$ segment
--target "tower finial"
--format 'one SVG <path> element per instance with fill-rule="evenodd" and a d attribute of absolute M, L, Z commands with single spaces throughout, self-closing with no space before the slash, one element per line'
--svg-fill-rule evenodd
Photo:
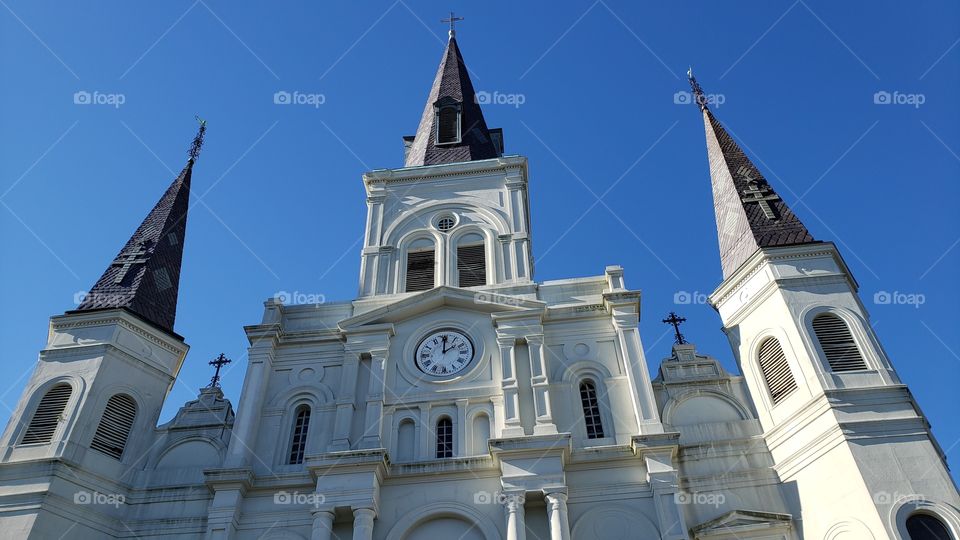
<path fill-rule="evenodd" d="M 450 17 L 440 21 L 444 23 L 449 23 L 450 28 L 448 34 L 450 39 L 455 38 L 455 22 L 464 20 L 464 17 L 456 17 L 453 11 L 450 12 Z"/>
<path fill-rule="evenodd" d="M 687 321 L 686 319 L 678 316 L 675 312 L 670 312 L 668 318 L 664 319 L 662 322 L 673 326 L 675 334 L 675 343 L 679 345 L 685 344 L 686 341 L 683 335 L 680 331 L 680 324 Z"/>
<path fill-rule="evenodd" d="M 204 141 L 204 137 L 206 129 L 206 121 L 198 117 L 200 116 L 195 116 L 199 124 L 198 132 L 192 142 L 188 154 L 190 161 L 196 161 L 200 153 Z"/>
<path fill-rule="evenodd" d="M 689 82 L 691 86 L 694 100 L 703 112 L 707 109 L 707 100 L 701 88 L 693 74 L 691 65 L 688 69 L 687 73 Z"/>

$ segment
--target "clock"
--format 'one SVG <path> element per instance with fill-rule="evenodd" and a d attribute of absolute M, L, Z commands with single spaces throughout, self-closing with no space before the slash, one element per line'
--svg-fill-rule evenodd
<path fill-rule="evenodd" d="M 436 377 L 448 377 L 462 372 L 472 361 L 474 354 L 474 347 L 472 341 L 464 334 L 458 331 L 446 329 L 433 332 L 424 338 L 419 344 L 415 352 L 415 365 L 425 374 Z"/>

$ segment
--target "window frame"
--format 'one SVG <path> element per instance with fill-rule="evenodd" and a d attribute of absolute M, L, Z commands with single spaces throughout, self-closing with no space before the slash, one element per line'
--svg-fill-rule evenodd
<path fill-rule="evenodd" d="M 313 409 L 309 403 L 300 403 L 293 408 L 292 421 L 288 438 L 287 450 L 284 461 L 285 464 L 293 466 L 302 465 L 309 440 L 310 430 L 310 425 L 313 415 Z M 306 419 L 302 427 L 300 421 L 302 413 L 306 414 Z"/>
<path fill-rule="evenodd" d="M 103 407 L 100 414 L 99 420 L 90 443 L 89 448 L 105 456 L 116 460 L 122 462 L 125 454 L 130 445 L 130 435 L 135 429 L 141 408 L 136 398 L 127 392 L 118 392 L 110 395 Z M 118 455 L 111 454 L 106 448 L 100 448 L 94 445 L 98 444 L 102 446 L 110 442 L 116 442 L 110 440 L 110 436 L 116 436 L 106 431 L 111 429 L 116 430 L 116 427 L 106 426 L 104 432 L 104 436 L 100 436 L 101 430 L 110 408 L 111 404 L 115 399 L 120 400 L 126 399 L 133 408 L 133 413 L 130 417 L 129 424 L 123 436 L 122 444 Z M 116 413 L 121 414 L 125 412 L 120 410 Z M 117 422 L 117 419 L 110 419 Z"/>
<path fill-rule="evenodd" d="M 455 445 L 455 430 L 453 420 L 448 416 L 444 415 L 437 419 L 434 425 L 435 459 L 448 459 L 456 456 Z M 442 430 L 440 425 L 449 426 L 449 428 Z"/>
<path fill-rule="evenodd" d="M 860 373 L 872 370 L 871 363 L 868 359 L 866 352 L 856 334 L 849 318 L 834 310 L 824 309 L 810 314 L 807 325 L 807 328 L 819 354 L 823 368 L 829 374 L 833 374 Z M 861 361 L 862 367 L 851 369 L 836 370 L 830 359 L 814 324 L 818 318 L 831 317 L 836 319 L 843 324 L 847 334 Z"/>
<path fill-rule="evenodd" d="M 23 427 L 17 438 L 17 446 L 42 446 L 51 444 L 57 437 L 60 433 L 64 425 L 68 423 L 69 419 L 66 413 L 70 407 L 76 391 L 75 385 L 67 380 L 62 379 L 51 381 L 34 391 L 32 398 L 34 401 L 30 409 L 29 420 L 23 424 Z M 47 440 L 39 441 L 24 442 L 25 439 L 44 399 L 55 389 L 63 386 L 67 387 L 69 392 L 62 408 L 57 415 L 57 421 Z"/>
<path fill-rule="evenodd" d="M 582 423 L 587 440 L 592 441 L 596 441 L 609 438 L 610 436 L 604 427 L 604 417 L 600 399 L 599 386 L 593 378 L 589 377 L 584 377 L 579 380 L 576 387 L 580 401 L 580 410 Z M 588 384 L 592 392 L 592 398 L 593 402 L 590 408 L 596 410 L 588 412 L 588 400 L 591 396 L 584 396 L 584 387 Z M 591 424 L 593 424 L 593 436 L 591 436 Z M 594 419 L 588 422 L 588 417 Z"/>
<path fill-rule="evenodd" d="M 462 104 L 452 99 L 442 100 L 435 105 L 435 119 L 434 142 L 436 146 L 453 145 L 458 144 L 462 142 Z M 456 137 L 452 140 L 447 140 L 441 141 L 441 122 L 444 111 L 452 111 L 455 116 L 456 123 L 455 128 Z"/>
<path fill-rule="evenodd" d="M 799 389 L 799 382 L 784 349 L 781 340 L 777 337 L 772 335 L 768 335 L 760 338 L 757 342 L 755 357 L 757 368 L 759 372 L 760 378 L 763 381 L 767 396 L 770 401 L 772 407 L 775 407 L 789 398 L 795 392 Z M 763 353 L 764 345 L 771 341 L 775 342 L 780 351 L 783 361 L 783 367 L 785 367 L 792 383 L 792 388 L 777 396 L 774 395 L 767 372 L 763 368 L 764 364 L 761 360 L 761 354 Z"/>

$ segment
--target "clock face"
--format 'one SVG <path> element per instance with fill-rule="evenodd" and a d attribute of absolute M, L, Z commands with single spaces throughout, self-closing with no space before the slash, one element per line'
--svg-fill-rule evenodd
<path fill-rule="evenodd" d="M 415 355 L 416 366 L 424 373 L 435 377 L 448 377 L 461 372 L 469 365 L 474 355 L 474 348 L 470 339 L 463 333 L 452 330 L 442 330 L 433 333 L 424 338 L 417 347 Z"/>

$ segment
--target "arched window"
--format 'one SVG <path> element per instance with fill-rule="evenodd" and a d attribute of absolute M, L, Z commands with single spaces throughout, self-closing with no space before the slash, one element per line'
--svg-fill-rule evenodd
<path fill-rule="evenodd" d="M 913 514 L 906 521 L 906 525 L 907 531 L 911 540 L 952 540 L 951 536 L 946 526 L 940 520 L 933 516 L 928 514 Z"/>
<path fill-rule="evenodd" d="M 793 376 L 786 358 L 779 342 L 776 338 L 771 337 L 764 340 L 759 347 L 758 363 L 773 403 L 777 404 L 798 387 Z"/>
<path fill-rule="evenodd" d="M 405 288 L 406 292 L 420 291 L 432 289 L 435 283 L 435 249 L 432 241 L 425 239 L 419 239 L 412 244 L 407 252 Z"/>
<path fill-rule="evenodd" d="M 461 137 L 460 116 L 460 108 L 458 103 L 451 103 L 439 107 L 437 114 L 437 121 L 436 144 L 456 143 L 460 141 Z"/>
<path fill-rule="evenodd" d="M 48 390 L 41 399 L 21 440 L 21 444 L 42 444 L 49 443 L 52 439 L 72 392 L 72 387 L 68 384 L 57 384 Z"/>
<path fill-rule="evenodd" d="M 866 365 L 846 323 L 839 317 L 831 313 L 823 313 L 813 319 L 812 326 L 831 370 L 835 372 L 853 371 L 866 369 Z"/>
<path fill-rule="evenodd" d="M 459 287 L 469 287 L 486 285 L 486 277 L 485 247 L 483 237 L 477 234 L 467 234 L 458 241 L 456 258 L 457 262 L 458 283 Z"/>
<path fill-rule="evenodd" d="M 119 460 L 122 455 L 136 416 L 137 410 L 136 402 L 127 394 L 118 394 L 109 398 L 90 447 L 104 454 Z"/>
<path fill-rule="evenodd" d="M 290 451 L 288 460 L 288 464 L 302 464 L 305 450 L 310 419 L 310 407 L 307 405 L 301 405 L 295 411 L 295 416 L 291 439 Z"/>
<path fill-rule="evenodd" d="M 436 458 L 448 458 L 453 457 L 453 429 L 452 422 L 449 418 L 445 417 L 437 421 L 436 432 Z"/>
<path fill-rule="evenodd" d="M 597 439 L 604 438 L 604 434 L 597 395 L 596 387 L 593 381 L 585 380 L 580 383 L 579 387 L 582 409 L 583 407 L 584 420 L 588 439 Z"/>

